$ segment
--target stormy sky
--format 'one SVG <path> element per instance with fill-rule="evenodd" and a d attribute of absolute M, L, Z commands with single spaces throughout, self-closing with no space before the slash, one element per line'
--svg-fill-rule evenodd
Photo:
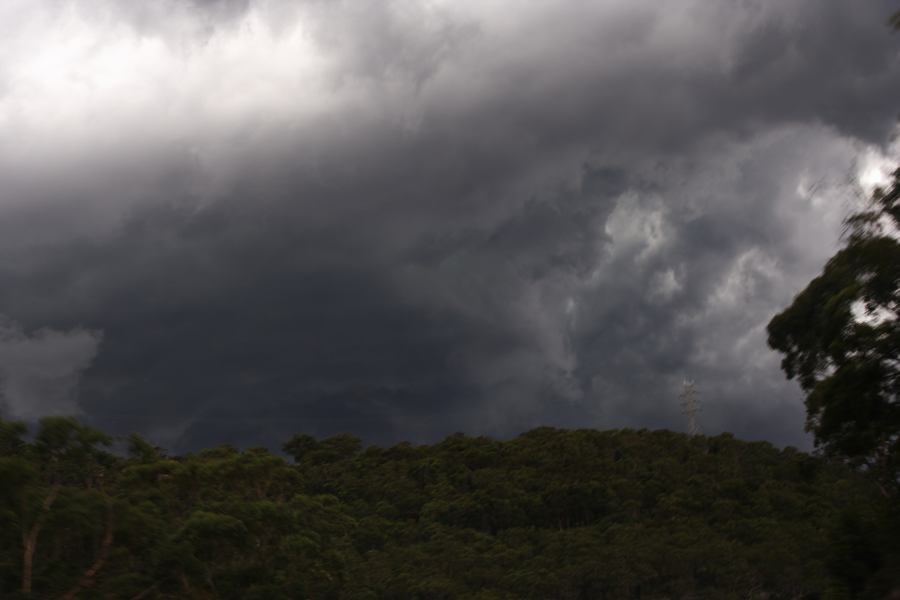
<path fill-rule="evenodd" d="M 815 275 L 838 246 L 842 219 L 891 168 L 900 93 L 900 39 L 885 25 L 895 3 L 877 0 L 617 0 L 569 1 L 425 0 L 362 2 L 343 0 L 8 0 L 0 4 L 0 415 L 29 421 L 48 414 L 71 414 L 115 434 L 137 431 L 176 451 L 223 443 L 276 446 L 294 433 L 355 433 L 368 442 L 433 441 L 453 431 L 507 437 L 534 426 L 687 428 L 677 398 L 684 377 L 697 381 L 703 431 L 807 447 L 801 391 L 779 371 L 779 357 L 765 346 L 765 325 Z"/>

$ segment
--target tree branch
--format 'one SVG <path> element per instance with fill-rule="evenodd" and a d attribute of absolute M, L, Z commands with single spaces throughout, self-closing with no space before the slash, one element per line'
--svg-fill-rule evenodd
<path fill-rule="evenodd" d="M 96 575 L 106 562 L 113 542 L 113 535 L 114 529 L 112 499 L 108 496 L 106 497 L 107 511 L 106 525 L 103 538 L 94 563 L 86 570 L 75 586 L 62 596 L 60 600 L 73 600 L 78 593 L 84 588 L 93 585 L 93 581 Z"/>
<path fill-rule="evenodd" d="M 41 510 L 31 528 L 27 533 L 23 533 L 23 554 L 21 592 L 25 595 L 30 595 L 32 591 L 33 565 L 33 561 L 39 534 L 47 515 L 58 496 L 61 488 L 60 483 L 54 483 L 42 504 Z"/>

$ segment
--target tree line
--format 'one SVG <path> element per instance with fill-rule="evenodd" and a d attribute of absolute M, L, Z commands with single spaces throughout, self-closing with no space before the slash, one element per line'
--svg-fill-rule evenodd
<path fill-rule="evenodd" d="M 690 436 L 669 431 L 535 429 L 508 441 L 454 434 L 436 444 L 364 448 L 358 439 L 345 434 L 321 440 L 298 434 L 283 446 L 289 458 L 258 448 L 241 450 L 224 446 L 173 457 L 135 434 L 128 439 L 128 456 L 108 452 L 111 438 L 70 418 L 44 418 L 30 438 L 22 424 L 0 420 L 0 598 L 261 599 L 346 598 L 425 599 L 812 598 L 876 598 L 890 589 L 898 558 L 894 546 L 898 529 L 889 528 L 891 506 L 872 481 L 842 463 L 762 442 L 743 442 L 725 434 L 714 437 Z"/>

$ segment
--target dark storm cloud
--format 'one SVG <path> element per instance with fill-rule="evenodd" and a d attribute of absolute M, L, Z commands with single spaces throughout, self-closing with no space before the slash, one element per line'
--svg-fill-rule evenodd
<path fill-rule="evenodd" d="M 457 429 L 505 436 L 533 425 L 683 427 L 676 400 L 682 377 L 695 377 L 702 392 L 704 428 L 805 445 L 799 392 L 781 377 L 762 328 L 832 253 L 847 204 L 840 192 L 846 172 L 865 168 L 891 131 L 900 77 L 896 41 L 886 28 L 889 3 L 812 2 L 622 2 L 530 4 L 511 14 L 503 3 L 171 2 L 126 8 L 110 3 L 35 3 L 17 30 L 8 30 L 9 57 L 0 67 L 0 312 L 24 325 L 17 339 L 41 339 L 40 328 L 94 336 L 63 368 L 69 391 L 37 404 L 42 410 L 71 408 L 76 377 L 96 353 L 79 386 L 79 407 L 93 423 L 118 431 L 140 430 L 179 448 L 223 442 L 273 444 L 300 430 L 322 435 L 348 429 L 372 441 L 428 440 Z M 31 417 L 32 410 L 6 406 L 7 412 Z"/>

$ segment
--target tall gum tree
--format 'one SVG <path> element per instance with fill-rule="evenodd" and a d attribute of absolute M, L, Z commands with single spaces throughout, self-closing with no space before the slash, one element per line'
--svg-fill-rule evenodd
<path fill-rule="evenodd" d="M 789 378 L 797 379 L 806 394 L 807 430 L 814 434 L 816 446 L 828 455 L 839 457 L 871 474 L 886 496 L 896 496 L 900 487 L 900 407 L 898 400 L 900 385 L 900 256 L 900 172 L 898 168 L 889 187 L 875 191 L 869 208 L 848 218 L 843 247 L 784 311 L 774 317 L 768 325 L 768 345 L 783 354 L 782 367 Z"/>

